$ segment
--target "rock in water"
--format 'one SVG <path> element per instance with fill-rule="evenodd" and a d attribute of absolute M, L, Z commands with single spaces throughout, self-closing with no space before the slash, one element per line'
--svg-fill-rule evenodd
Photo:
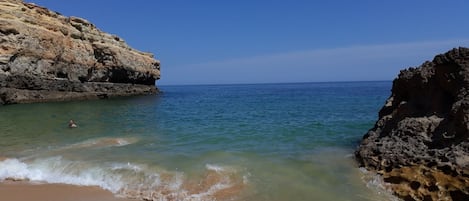
<path fill-rule="evenodd" d="M 84 99 L 91 99 L 133 95 L 158 93 L 154 82 L 160 78 L 160 62 L 154 59 L 152 54 L 141 52 L 131 48 L 118 36 L 102 32 L 87 20 L 76 17 L 65 17 L 58 13 L 30 3 L 24 3 L 20 0 L 0 0 L 0 104 L 54 101 Z"/>
<path fill-rule="evenodd" d="M 435 57 L 432 62 L 426 62 L 417 68 L 411 68 L 401 71 L 397 79 L 393 81 L 392 93 L 388 100 L 379 113 L 379 119 L 370 131 L 364 137 L 356 153 L 356 157 L 361 166 L 381 174 L 388 185 L 397 195 L 405 200 L 469 200 L 469 48 L 458 48 Z"/>

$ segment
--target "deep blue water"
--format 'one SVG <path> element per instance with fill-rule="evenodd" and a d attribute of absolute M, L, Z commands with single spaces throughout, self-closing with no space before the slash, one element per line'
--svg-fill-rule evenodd
<path fill-rule="evenodd" d="M 187 148 L 183 143 L 191 143 L 184 139 L 179 139 L 180 135 L 203 139 L 206 143 L 194 143 L 191 150 L 203 152 L 212 149 L 221 149 L 232 152 L 252 152 L 282 156 L 288 156 L 311 151 L 317 148 L 330 146 L 353 147 L 357 144 L 366 131 L 371 128 L 377 117 L 377 113 L 390 93 L 390 82 L 339 82 L 337 83 L 264 84 L 242 85 L 173 86 L 162 86 L 164 92 L 153 109 L 156 110 L 155 119 L 160 131 L 169 138 L 169 143 L 181 144 L 181 149 Z M 178 145 L 172 148 L 179 149 Z"/>

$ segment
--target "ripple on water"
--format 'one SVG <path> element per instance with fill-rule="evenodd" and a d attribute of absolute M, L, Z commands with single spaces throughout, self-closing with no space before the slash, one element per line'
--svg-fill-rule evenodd
<path fill-rule="evenodd" d="M 108 137 L 104 137 L 102 138 L 98 138 L 86 140 L 81 142 L 69 145 L 62 148 L 63 149 L 74 149 L 93 148 L 116 147 L 124 146 L 138 142 L 138 138 L 119 138 L 121 137 L 115 138 Z"/>

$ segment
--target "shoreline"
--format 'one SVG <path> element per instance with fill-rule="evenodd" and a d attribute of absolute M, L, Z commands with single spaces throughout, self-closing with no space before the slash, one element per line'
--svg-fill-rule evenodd
<path fill-rule="evenodd" d="M 97 201 L 95 200 L 104 201 L 138 201 L 129 199 L 116 197 L 115 195 L 110 192 L 95 186 L 80 186 L 64 184 L 58 184 L 40 183 L 24 181 L 15 181 L 5 180 L 0 182 L 0 201 L 22 201 L 26 200 L 45 201 Z"/>

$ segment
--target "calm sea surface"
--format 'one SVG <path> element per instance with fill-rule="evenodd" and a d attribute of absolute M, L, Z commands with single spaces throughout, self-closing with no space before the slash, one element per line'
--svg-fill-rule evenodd
<path fill-rule="evenodd" d="M 373 187 L 353 161 L 353 151 L 367 130 L 371 128 L 376 120 L 378 111 L 390 94 L 391 82 L 339 82 L 325 83 L 180 86 L 162 86 L 163 95 L 135 97 L 108 100 L 16 105 L 0 107 L 0 158 L 9 158 L 0 162 L 0 181 L 7 178 L 24 179 L 40 182 L 86 185 L 96 185 L 122 196 L 160 200 L 251 200 L 256 201 L 319 200 L 390 200 L 384 194 Z M 74 119 L 80 127 L 73 129 L 67 128 L 67 121 Z"/>

